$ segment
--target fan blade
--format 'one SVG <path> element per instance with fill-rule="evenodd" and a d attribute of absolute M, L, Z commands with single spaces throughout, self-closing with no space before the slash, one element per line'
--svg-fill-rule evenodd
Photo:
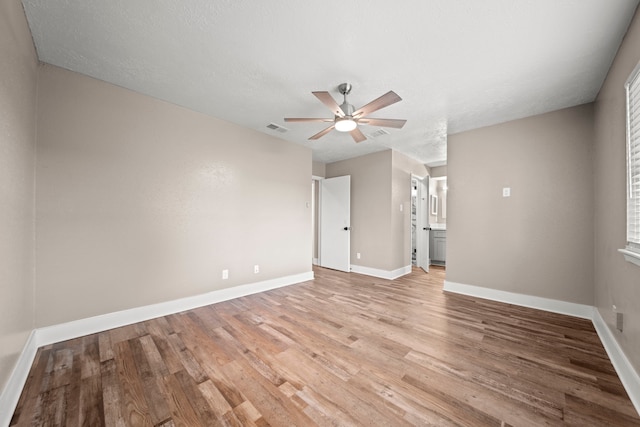
<path fill-rule="evenodd" d="M 354 130 L 350 131 L 350 134 L 356 143 L 362 142 L 363 141 L 367 139 L 363 133 L 358 129 L 360 128 L 355 128 Z"/>
<path fill-rule="evenodd" d="M 284 118 L 285 123 L 286 122 L 333 122 L 334 120 L 335 119 L 325 118 Z"/>
<path fill-rule="evenodd" d="M 335 125 L 332 125 L 307 139 L 312 140 L 316 140 L 320 138 L 330 132 L 334 129 Z"/>
<path fill-rule="evenodd" d="M 345 116 L 344 112 L 336 102 L 329 92 L 323 91 L 317 91 L 311 93 L 316 96 L 320 101 L 332 110 L 333 114 L 341 118 Z"/>
<path fill-rule="evenodd" d="M 367 104 L 359 109 L 353 113 L 353 117 L 362 117 L 383 108 L 393 104 L 402 100 L 402 98 L 392 91 L 390 91 L 385 94 Z"/>
<path fill-rule="evenodd" d="M 363 118 L 356 121 L 360 124 L 363 124 L 375 126 L 395 128 L 399 129 L 403 127 L 407 120 L 399 119 L 389 119 L 367 118 Z"/>

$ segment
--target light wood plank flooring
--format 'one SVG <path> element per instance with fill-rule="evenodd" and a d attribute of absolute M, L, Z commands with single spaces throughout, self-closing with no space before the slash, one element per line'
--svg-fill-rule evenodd
<path fill-rule="evenodd" d="M 417 270 L 400 279 L 392 281 L 316 268 L 315 280 L 39 348 L 11 425 L 84 426 L 314 426 L 405 426 L 542 426 L 546 425 L 607 426 L 640 425 L 640 420 L 613 369 L 590 321 L 442 292 L 444 270 L 435 268 L 429 275 Z"/>

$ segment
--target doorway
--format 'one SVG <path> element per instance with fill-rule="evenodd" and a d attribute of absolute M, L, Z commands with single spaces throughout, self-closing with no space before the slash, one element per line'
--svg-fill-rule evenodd
<path fill-rule="evenodd" d="M 318 221 L 319 192 L 320 186 L 318 182 L 324 178 L 312 176 L 311 187 L 311 191 L 312 195 L 311 200 L 312 226 L 312 265 L 318 265 L 318 252 L 319 245 L 318 228 L 319 228 Z"/>
<path fill-rule="evenodd" d="M 350 175 L 340 177 L 330 178 L 312 177 L 312 264 L 324 267 L 347 272 L 351 271 L 350 258 L 350 235 L 351 231 L 350 216 Z"/>
<path fill-rule="evenodd" d="M 419 177 L 411 174 L 411 253 L 412 265 L 421 268 L 428 273 L 430 264 L 429 247 L 430 234 L 429 215 L 429 177 Z"/>

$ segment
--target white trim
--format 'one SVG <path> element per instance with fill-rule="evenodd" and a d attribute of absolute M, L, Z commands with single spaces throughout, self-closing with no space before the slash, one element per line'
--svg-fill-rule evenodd
<path fill-rule="evenodd" d="M 5 386 L 3 391 L 0 395 L 0 425 L 9 426 L 10 422 L 27 379 L 38 347 L 37 342 L 36 331 L 32 330 L 29 336 Z"/>
<path fill-rule="evenodd" d="M 622 253 L 626 261 L 636 265 L 640 267 L 640 254 L 630 250 L 626 249 L 618 249 L 619 252 Z"/>
<path fill-rule="evenodd" d="M 42 346 L 75 338 L 179 312 L 236 298 L 307 281 L 315 279 L 313 271 L 218 290 L 203 294 L 160 303 L 106 314 L 36 329 L 32 331 L 14 368 L 0 396 L 0 426 L 9 424 L 32 365 L 37 349 Z"/>
<path fill-rule="evenodd" d="M 629 397 L 639 414 L 640 414 L 640 377 L 619 345 L 611 330 L 602 317 L 598 309 L 594 307 L 594 312 L 592 321 L 600 339 Z"/>
<path fill-rule="evenodd" d="M 110 329 L 116 327 L 244 296 L 314 279 L 313 271 L 300 274 L 224 289 L 196 296 L 108 314 L 33 330 L 26 341 L 20 356 L 0 396 L 0 425 L 8 426 L 31 368 L 37 349 L 44 345 Z M 525 295 L 445 281 L 444 286 L 445 291 L 468 295 L 538 309 L 590 319 L 616 371 L 636 410 L 640 413 L 640 378 L 596 308 L 590 306 Z M 353 265 L 352 272 L 383 278 L 396 278 L 411 272 L 411 266 L 389 271 Z"/>
<path fill-rule="evenodd" d="M 317 266 L 318 264 L 319 266 L 319 259 L 317 258 L 313 258 L 312 260 L 312 264 Z"/>
<path fill-rule="evenodd" d="M 637 193 L 640 189 L 639 182 L 634 178 L 640 171 L 640 162 L 637 156 L 640 149 L 640 136 L 637 134 L 640 129 L 640 120 L 638 120 L 637 113 L 640 106 L 640 62 L 638 62 L 629 76 L 624 85 L 625 91 L 626 115 L 625 114 L 626 130 L 626 229 L 627 250 L 633 245 L 640 245 L 640 223 L 640 204 Z M 640 265 L 637 261 L 633 259 L 634 254 L 629 257 L 625 256 L 626 260 L 635 264 Z"/>
<path fill-rule="evenodd" d="M 445 280 L 443 290 L 450 292 L 462 294 L 531 308 L 588 319 L 592 319 L 593 315 L 594 307 L 587 305 L 521 294 L 504 291 L 477 286 L 462 284 Z"/>
<path fill-rule="evenodd" d="M 398 278 L 407 274 L 411 273 L 412 269 L 411 265 L 406 266 L 395 270 L 384 270 L 351 264 L 351 271 L 354 273 L 362 274 L 375 277 L 391 280 Z"/>
<path fill-rule="evenodd" d="M 143 321 L 232 299 L 314 279 L 314 273 L 309 272 L 217 290 L 207 293 L 165 302 L 106 314 L 42 328 L 37 329 L 38 346 L 46 345 L 87 335 L 118 327 Z"/>

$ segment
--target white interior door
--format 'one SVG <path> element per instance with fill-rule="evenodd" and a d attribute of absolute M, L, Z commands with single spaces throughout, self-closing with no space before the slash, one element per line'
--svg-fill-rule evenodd
<path fill-rule="evenodd" d="M 429 249 L 430 235 L 429 212 L 429 176 L 422 179 L 418 179 L 418 189 L 416 209 L 416 234 L 416 264 L 426 272 L 429 272 L 430 258 Z"/>
<path fill-rule="evenodd" d="M 320 180 L 320 228 L 319 233 L 320 247 L 319 262 L 320 266 L 347 272 L 350 270 L 350 175 Z"/>

